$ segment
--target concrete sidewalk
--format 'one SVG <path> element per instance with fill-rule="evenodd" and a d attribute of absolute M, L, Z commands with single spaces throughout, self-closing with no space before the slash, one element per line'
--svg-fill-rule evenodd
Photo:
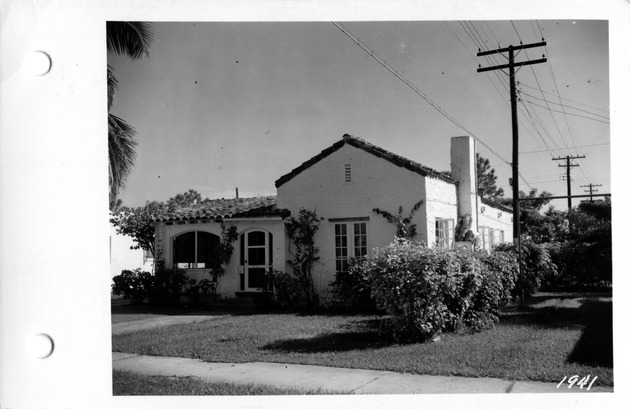
<path fill-rule="evenodd" d="M 129 371 L 149 375 L 174 376 L 181 377 L 190 376 L 209 381 L 263 384 L 280 387 L 312 389 L 346 392 L 357 394 L 430 394 L 453 393 L 577 393 L 614 392 L 612 387 L 593 386 L 589 392 L 575 387 L 569 389 L 565 384 L 558 388 L 555 383 L 512 381 L 490 378 L 470 378 L 451 376 L 438 376 L 403 374 L 387 371 L 365 370 L 304 365 L 256 362 L 239 364 L 227 363 L 210 363 L 192 359 L 148 356 L 113 352 L 113 369 Z"/>
<path fill-rule="evenodd" d="M 217 313 L 213 315 L 204 314 L 196 315 L 192 314 L 186 315 L 181 315 L 161 316 L 139 320 L 129 321 L 112 324 L 112 335 L 117 335 L 125 333 L 168 326 L 172 325 L 199 322 L 226 316 L 226 314 Z"/>

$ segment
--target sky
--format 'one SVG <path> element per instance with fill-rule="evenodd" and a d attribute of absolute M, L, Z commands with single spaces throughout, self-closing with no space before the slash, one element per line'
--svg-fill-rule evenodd
<path fill-rule="evenodd" d="M 415 90 L 389 71 L 331 22 L 153 22 L 155 38 L 148 58 L 136 61 L 110 54 L 107 59 L 120 83 L 111 112 L 129 122 L 137 130 L 137 159 L 121 197 L 126 206 L 141 206 L 148 200 L 162 201 L 193 188 L 208 198 L 234 198 L 237 186 L 241 197 L 277 194 L 273 182 L 349 133 L 433 169 L 450 170 L 449 152 L 451 136 L 471 135 L 478 139 L 477 150 L 496 169 L 497 183 L 510 198 L 512 131 L 508 76 L 501 71 L 478 73 L 476 68 L 506 63 L 506 58 L 498 54 L 491 59 L 476 56 L 477 51 L 540 42 L 543 36 L 548 45 L 517 53 L 516 62 L 548 57 L 547 63 L 521 67 L 516 74 L 520 99 L 518 105 L 520 189 L 566 195 L 566 171 L 554 157 L 587 156 L 571 163 L 572 194 L 586 194 L 584 185 L 594 184 L 599 193 L 610 193 L 609 59 L 608 22 L 592 20 L 519 20 L 491 21 L 339 22 L 413 86 Z M 560 210 L 567 209 L 565 198 L 551 203 Z"/>

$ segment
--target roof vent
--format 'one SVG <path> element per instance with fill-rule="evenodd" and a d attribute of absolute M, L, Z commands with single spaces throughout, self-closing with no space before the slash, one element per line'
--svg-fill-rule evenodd
<path fill-rule="evenodd" d="M 345 182 L 351 182 L 352 179 L 351 164 L 346 164 L 344 165 L 345 177 Z"/>

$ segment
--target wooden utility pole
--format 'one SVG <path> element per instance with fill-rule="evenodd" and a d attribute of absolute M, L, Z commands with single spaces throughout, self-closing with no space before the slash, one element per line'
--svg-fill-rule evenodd
<path fill-rule="evenodd" d="M 515 243 L 520 242 L 520 225 L 520 215 L 518 202 L 519 194 L 518 153 L 518 140 L 517 102 L 516 91 L 515 68 L 518 67 L 546 62 L 547 60 L 544 56 L 540 59 L 520 62 L 515 62 L 514 51 L 544 46 L 546 43 L 543 38 L 543 42 L 513 46 L 487 51 L 479 51 L 476 56 L 484 56 L 499 53 L 508 53 L 508 64 L 506 64 L 490 67 L 478 68 L 477 72 L 483 72 L 500 69 L 509 68 L 511 109 L 512 127 L 512 175 L 513 209 L 514 213 L 513 222 L 513 238 Z M 520 243 L 519 245 L 519 254 L 520 252 Z"/>
<path fill-rule="evenodd" d="M 580 187 L 588 187 L 589 189 L 590 202 L 594 201 L 593 200 L 593 193 L 598 191 L 597 189 L 593 189 L 593 187 L 599 187 L 603 185 L 599 184 L 591 184 L 593 183 L 586 185 L 580 185 Z M 586 190 L 585 191 L 586 193 Z"/>
<path fill-rule="evenodd" d="M 508 53 L 508 64 L 482 68 L 480 65 L 477 72 L 481 72 L 509 68 L 512 129 L 512 166 L 513 216 L 513 239 L 517 249 L 518 269 L 519 275 L 521 275 L 521 251 L 520 228 L 519 191 L 519 185 L 518 156 L 519 152 L 518 137 L 517 102 L 515 72 L 515 68 L 518 67 L 546 62 L 547 60 L 543 55 L 541 59 L 528 61 L 515 62 L 514 50 L 520 50 L 537 47 L 546 46 L 544 38 L 542 42 L 515 46 L 510 45 L 510 47 L 487 51 L 479 51 L 476 56 L 484 56 L 499 53 Z M 524 306 L 524 292 L 521 287 L 521 306 Z"/>
<path fill-rule="evenodd" d="M 579 156 L 571 156 L 552 158 L 552 160 L 563 160 L 567 162 L 564 164 L 559 164 L 558 167 L 566 167 L 567 171 L 566 179 L 567 183 L 568 209 L 570 210 L 572 208 L 571 195 L 571 177 L 570 175 L 572 167 L 578 167 L 578 164 L 571 163 L 571 159 L 578 159 L 585 158 L 584 154 Z"/>

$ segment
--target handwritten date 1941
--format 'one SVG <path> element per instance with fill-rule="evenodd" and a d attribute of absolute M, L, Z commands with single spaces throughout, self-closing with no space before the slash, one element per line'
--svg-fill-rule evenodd
<path fill-rule="evenodd" d="M 586 390 L 590 390 L 591 387 L 595 381 L 599 377 L 595 376 L 591 379 L 591 375 L 588 375 L 585 377 L 580 378 L 578 375 L 574 375 L 570 377 L 565 376 L 558 384 L 557 387 L 558 389 L 565 381 L 569 389 L 575 386 L 579 386 L 580 390 L 586 387 Z M 590 379 L 590 384 L 589 382 Z"/>

